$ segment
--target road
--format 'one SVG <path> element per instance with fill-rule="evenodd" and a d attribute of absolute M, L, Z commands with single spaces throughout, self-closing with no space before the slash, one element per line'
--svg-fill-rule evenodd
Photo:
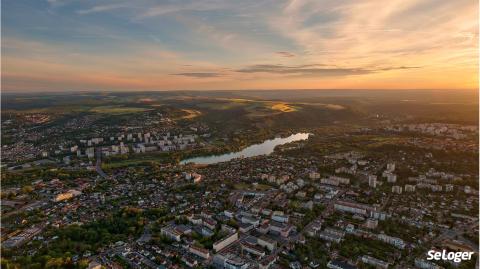
<path fill-rule="evenodd" d="M 101 149 L 102 148 L 98 147 L 96 149 L 96 164 L 95 168 L 97 172 L 100 176 L 104 178 L 108 178 L 107 174 L 102 170 L 101 165 L 101 156 L 102 154 Z"/>

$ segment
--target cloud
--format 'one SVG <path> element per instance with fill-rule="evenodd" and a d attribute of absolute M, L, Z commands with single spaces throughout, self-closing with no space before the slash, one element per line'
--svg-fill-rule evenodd
<path fill-rule="evenodd" d="M 221 73 L 211 72 L 187 72 L 185 73 L 176 73 L 171 75 L 173 75 L 190 77 L 197 78 L 210 78 L 221 77 L 225 75 Z"/>
<path fill-rule="evenodd" d="M 145 18 L 158 16 L 167 14 L 180 12 L 187 11 L 205 11 L 218 10 L 226 7 L 226 3 L 222 1 L 212 0 L 207 0 L 203 1 L 195 1 L 180 3 L 172 4 L 161 4 L 149 7 L 137 17 L 139 18 Z"/>
<path fill-rule="evenodd" d="M 75 13 L 82 15 L 83 15 L 100 12 L 108 11 L 121 8 L 126 8 L 127 6 L 127 4 L 123 3 L 118 3 L 116 4 L 100 5 L 92 7 L 88 9 L 79 10 Z"/>
<path fill-rule="evenodd" d="M 55 8 L 60 7 L 66 4 L 64 1 L 60 0 L 47 0 L 47 4 L 48 3 L 50 7 Z"/>
<path fill-rule="evenodd" d="M 295 54 L 289 52 L 283 51 L 277 51 L 279 52 L 274 52 L 277 54 L 283 57 L 292 58 L 290 57 L 295 57 Z"/>
<path fill-rule="evenodd" d="M 374 71 L 360 68 L 352 68 L 318 67 L 314 67 L 317 65 L 305 65 L 291 66 L 268 64 L 263 64 L 261 65 L 256 65 L 248 66 L 244 68 L 236 70 L 237 72 L 246 73 L 259 73 L 282 74 L 290 75 L 313 76 L 340 76 L 355 75 L 368 74 Z"/>
<path fill-rule="evenodd" d="M 360 66 L 383 63 L 389 65 L 401 65 L 405 63 L 419 65 L 443 66 L 453 64 L 444 57 L 453 54 L 465 54 L 477 45 L 468 38 L 478 32 L 478 4 L 468 0 L 448 1 L 422 0 L 393 0 L 381 3 L 376 0 L 355 1 L 351 0 L 339 1 L 293 0 L 284 6 L 281 12 L 271 14 L 267 19 L 272 29 L 297 45 L 299 50 L 307 50 L 311 52 L 310 60 L 321 60 L 325 62 L 334 62 L 338 64 L 352 64 Z"/>
<path fill-rule="evenodd" d="M 419 66 L 399 66 L 397 67 L 387 67 L 376 69 L 379 71 L 384 71 L 397 70 L 401 70 L 414 69 L 423 68 Z"/>
<path fill-rule="evenodd" d="M 77 0 L 43 0 L 45 5 L 26 4 L 22 1 L 9 1 L 6 14 L 6 36 L 2 42 L 3 73 L 10 74 L 10 88 L 15 83 L 24 88 L 35 88 L 35 81 L 44 88 L 73 85 L 89 87 L 97 85 L 112 88 L 160 88 L 169 89 L 177 87 L 207 88 L 315 88 L 319 87 L 344 88 L 354 87 L 399 88 L 478 88 L 478 3 L 470 0 L 443 1 L 435 0 L 393 0 L 389 1 L 367 0 L 343 0 L 339 1 L 317 0 L 269 0 L 265 1 L 191 0 L 142 0 L 138 1 L 114 0 L 81 1 Z M 92 20 L 88 14 L 103 16 L 98 20 Z M 24 42 L 12 39 L 21 37 Z"/>
<path fill-rule="evenodd" d="M 384 71 L 411 69 L 420 67 L 410 67 L 406 66 L 394 67 L 368 68 L 350 68 L 334 67 L 321 64 L 312 64 L 291 66 L 287 66 L 279 64 L 261 64 L 257 65 L 253 65 L 249 66 L 236 70 L 237 72 L 246 73 L 259 73 L 282 74 L 288 75 L 311 76 L 342 76 L 361 75 Z"/>

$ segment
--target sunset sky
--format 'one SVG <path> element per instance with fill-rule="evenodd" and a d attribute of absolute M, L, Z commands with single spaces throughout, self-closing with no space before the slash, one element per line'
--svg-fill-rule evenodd
<path fill-rule="evenodd" d="M 478 0 L 304 0 L 235 0 L 135 1 L 4 0 L 2 4 L 2 91 L 136 90 L 323 89 L 477 89 L 478 80 Z"/>

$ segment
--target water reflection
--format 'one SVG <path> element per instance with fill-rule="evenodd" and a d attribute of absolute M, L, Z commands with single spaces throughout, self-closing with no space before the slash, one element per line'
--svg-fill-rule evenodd
<path fill-rule="evenodd" d="M 308 139 L 309 135 L 308 133 L 296 133 L 298 134 L 293 134 L 285 138 L 278 138 L 267 140 L 260 144 L 256 144 L 248 147 L 238 152 L 228 153 L 220 155 L 214 155 L 197 157 L 186 159 L 181 161 L 180 164 L 192 163 L 199 164 L 212 164 L 216 163 L 229 161 L 236 158 L 244 158 L 271 154 L 276 146 L 298 141 L 304 140 Z"/>

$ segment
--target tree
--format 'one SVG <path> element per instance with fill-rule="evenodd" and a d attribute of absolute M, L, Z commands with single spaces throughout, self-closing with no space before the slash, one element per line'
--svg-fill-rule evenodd
<path fill-rule="evenodd" d="M 29 185 L 26 185 L 22 187 L 22 193 L 27 194 L 31 193 L 33 191 L 33 187 Z"/>

